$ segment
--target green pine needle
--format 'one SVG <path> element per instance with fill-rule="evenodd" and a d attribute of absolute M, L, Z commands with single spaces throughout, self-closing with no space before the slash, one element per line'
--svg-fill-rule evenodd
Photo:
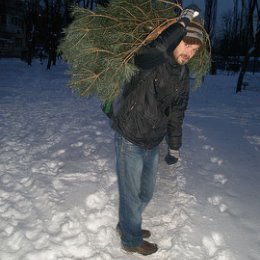
<path fill-rule="evenodd" d="M 72 7 L 73 22 L 64 30 L 65 36 L 59 47 L 62 53 L 64 59 L 68 62 L 71 79 L 69 83 L 70 87 L 80 93 L 81 96 L 87 96 L 96 95 L 101 101 L 112 100 L 119 92 L 121 88 L 138 70 L 133 63 L 133 56 L 143 45 L 148 43 L 147 36 L 160 25 L 176 17 L 176 8 L 181 8 L 173 3 L 167 4 L 162 0 L 157 1 L 156 6 L 153 6 L 150 0 L 111 0 L 110 4 L 106 7 L 99 6 L 95 12 L 76 6 Z M 196 74 L 196 84 L 198 84 L 207 71 L 209 64 L 209 54 L 204 47 L 198 59 L 194 58 L 190 64 L 192 72 Z M 202 64 L 200 58 L 205 61 Z"/>

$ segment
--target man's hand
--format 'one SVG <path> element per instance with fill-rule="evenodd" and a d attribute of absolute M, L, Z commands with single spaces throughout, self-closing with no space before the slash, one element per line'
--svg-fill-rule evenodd
<path fill-rule="evenodd" d="M 171 165 L 177 163 L 179 159 L 180 155 L 179 150 L 176 150 L 170 149 L 169 148 L 168 153 L 165 158 L 165 162 L 169 165 Z"/>
<path fill-rule="evenodd" d="M 177 21 L 185 27 L 187 27 L 189 23 L 193 20 L 193 18 L 197 17 L 200 13 L 200 11 L 201 11 L 197 5 L 193 4 L 190 5 L 184 9 L 183 10 L 180 15 Z"/>

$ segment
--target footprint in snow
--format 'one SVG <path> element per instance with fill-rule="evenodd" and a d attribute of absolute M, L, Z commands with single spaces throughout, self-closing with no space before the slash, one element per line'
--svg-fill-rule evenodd
<path fill-rule="evenodd" d="M 115 220 L 115 214 L 116 214 L 115 210 L 110 208 L 105 208 L 107 209 L 104 209 L 88 214 L 87 218 L 85 222 L 85 227 L 92 233 L 96 234 L 104 229 L 110 228 L 114 230 L 114 226 L 116 225 Z"/>
<path fill-rule="evenodd" d="M 58 157 L 66 152 L 66 150 L 65 149 L 61 149 L 51 154 L 51 158 L 55 158 Z"/>
<path fill-rule="evenodd" d="M 205 141 L 207 140 L 207 137 L 203 135 L 199 135 L 198 138 Z"/>
<path fill-rule="evenodd" d="M 60 161 L 53 160 L 53 161 L 36 162 L 32 167 L 31 170 L 34 173 L 40 173 L 46 175 L 51 175 L 56 176 L 60 172 L 60 168 L 64 165 L 64 163 Z"/>
<path fill-rule="evenodd" d="M 91 209 L 95 209 L 100 210 L 104 208 L 108 201 L 108 198 L 104 191 L 99 191 L 95 193 L 90 195 L 86 198 L 86 204 L 87 208 Z"/>
<path fill-rule="evenodd" d="M 72 147 L 79 147 L 83 146 L 83 142 L 78 142 L 73 144 L 69 145 Z"/>
<path fill-rule="evenodd" d="M 214 149 L 215 148 L 209 145 L 205 145 L 202 147 L 204 150 L 208 150 L 213 151 Z"/>
<path fill-rule="evenodd" d="M 211 162 L 219 165 L 222 165 L 223 161 L 224 160 L 222 160 L 217 157 L 211 157 L 210 160 Z"/>
<path fill-rule="evenodd" d="M 228 208 L 226 204 L 222 203 L 223 198 L 220 196 L 212 196 L 214 197 L 209 197 L 208 200 L 208 202 L 214 206 L 218 207 L 218 208 L 220 212 L 225 212 Z"/>
<path fill-rule="evenodd" d="M 87 144 L 83 146 L 83 152 L 86 157 L 87 157 L 93 154 L 94 152 L 95 154 L 96 149 L 96 145 L 91 144 Z"/>
<path fill-rule="evenodd" d="M 214 177 L 214 181 L 224 185 L 227 181 L 227 180 L 224 175 L 220 174 L 215 174 Z"/>
<path fill-rule="evenodd" d="M 219 233 L 217 232 L 211 232 L 213 233 L 209 236 L 207 236 L 203 237 L 202 242 L 202 243 L 206 250 L 210 259 L 215 260 L 234 260 L 234 257 L 231 251 L 227 249 L 226 248 L 226 247 L 223 236 Z"/>

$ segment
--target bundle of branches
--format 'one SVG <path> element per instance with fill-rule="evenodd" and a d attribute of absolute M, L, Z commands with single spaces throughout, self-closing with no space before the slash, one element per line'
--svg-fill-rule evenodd
<path fill-rule="evenodd" d="M 71 79 L 69 83 L 70 87 L 79 92 L 81 96 L 86 96 L 95 95 L 102 101 L 112 100 L 118 93 L 123 84 L 131 79 L 131 78 L 138 70 L 132 61 L 135 54 L 140 48 L 153 40 L 165 29 L 176 21 L 177 14 L 182 9 L 179 5 L 163 0 L 157 0 L 155 5 L 149 0 L 111 0 L 107 7 L 98 6 L 95 12 L 80 7 L 74 6 L 72 10 L 73 20 L 69 27 L 65 29 L 65 36 L 60 45 L 60 49 L 63 54 L 63 58 L 68 61 L 70 68 Z M 192 72 L 196 74 L 196 84 L 199 85 L 202 78 L 207 71 L 210 63 L 210 54 L 206 45 L 190 63 Z"/>

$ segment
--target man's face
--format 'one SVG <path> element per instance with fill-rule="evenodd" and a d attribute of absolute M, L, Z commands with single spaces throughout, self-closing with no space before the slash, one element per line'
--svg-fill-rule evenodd
<path fill-rule="evenodd" d="M 187 63 L 196 53 L 199 50 L 200 46 L 199 44 L 188 44 L 183 41 L 181 41 L 178 46 L 174 49 L 173 54 L 174 58 L 178 64 L 182 65 Z"/>

